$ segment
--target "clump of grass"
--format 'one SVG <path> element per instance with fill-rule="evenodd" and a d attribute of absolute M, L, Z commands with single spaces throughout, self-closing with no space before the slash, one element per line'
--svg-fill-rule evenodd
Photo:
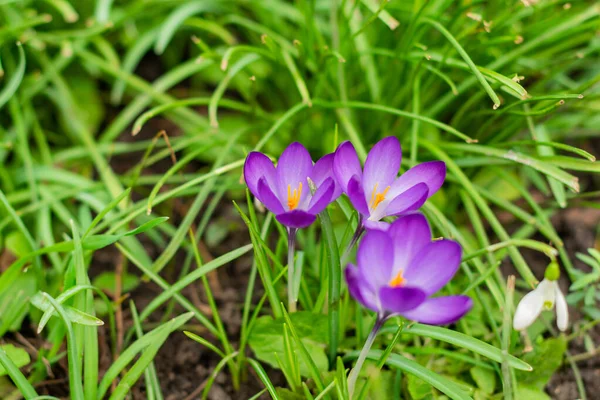
<path fill-rule="evenodd" d="M 355 397 L 431 399 L 440 391 L 452 399 L 505 397 L 519 399 L 543 396 L 543 387 L 565 360 L 573 367 L 581 399 L 587 396 L 576 364 L 581 355 L 564 354 L 569 342 L 597 324 L 597 295 L 581 284 L 583 274 L 576 269 L 550 218 L 566 207 L 593 207 L 598 167 L 588 145 L 598 137 L 598 5 L 591 1 L 454 2 L 442 1 L 204 1 L 135 0 L 126 2 L 69 0 L 44 1 L 0 1 L 0 243 L 2 250 L 0 285 L 0 357 L 0 365 L 13 383 L 0 398 L 35 398 L 53 366 L 67 358 L 71 399 L 123 398 L 143 374 L 148 399 L 163 398 L 154 362 L 163 343 L 186 327 L 190 336 L 222 360 L 204 384 L 209 388 L 218 373 L 227 373 L 236 388 L 257 377 L 272 398 L 348 398 L 347 375 L 374 317 L 351 301 L 341 279 L 340 257 L 354 230 L 357 218 L 344 198 L 329 207 L 316 226 L 299 233 L 295 262 L 304 270 L 299 290 L 299 312 L 288 314 L 285 305 L 287 235 L 283 227 L 246 197 L 240 175 L 245 156 L 252 148 L 276 157 L 293 139 L 303 142 L 316 157 L 332 151 L 341 140 L 352 140 L 361 159 L 382 136 L 398 136 L 404 147 L 403 170 L 426 160 L 444 160 L 449 170 L 445 186 L 423 209 L 437 235 L 457 239 L 465 253 L 460 273 L 446 292 L 469 294 L 476 304 L 472 312 L 451 330 L 392 321 L 381 329 Z M 503 260 L 514 266 L 517 293 L 529 290 L 544 274 L 521 255 L 524 247 L 557 259 L 573 283 L 572 304 L 584 301 L 586 316 L 572 323 L 572 334 L 560 337 L 540 320 L 522 337 L 509 327 L 513 292 L 499 266 Z M 213 272 L 252 251 L 254 258 L 249 272 L 239 335 L 229 335 L 214 296 Z M 44 346 L 37 348 L 27 369 L 8 347 L 18 332 L 29 332 L 42 321 Z M 107 329 L 113 363 L 103 376 L 99 375 L 98 323 Z M 237 235 L 247 228 L 251 243 L 239 243 L 210 259 L 203 243 L 222 244 L 226 234 Z M 135 287 L 144 288 L 150 280 L 162 290 L 145 308 L 124 301 Z M 208 308 L 199 306 L 180 291 L 200 280 Z M 101 249 L 112 249 L 113 258 L 104 280 L 96 279 Z M 232 209 L 232 200 L 240 217 L 234 225 L 217 219 L 217 211 Z M 134 327 L 125 330 L 123 314 L 128 307 L 134 314 Z M 273 382 L 273 368 L 282 370 L 286 379 Z"/>

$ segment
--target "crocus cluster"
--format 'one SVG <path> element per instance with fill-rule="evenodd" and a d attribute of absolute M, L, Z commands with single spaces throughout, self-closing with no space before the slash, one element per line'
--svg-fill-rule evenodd
<path fill-rule="evenodd" d="M 425 162 L 415 166 L 399 176 L 402 155 L 400 143 L 396 137 L 386 137 L 376 144 L 369 153 L 363 167 L 352 143 L 342 142 L 334 153 L 326 155 L 314 163 L 307 149 L 298 142 L 290 144 L 281 155 L 276 166 L 267 156 L 259 152 L 250 152 L 244 166 L 244 177 L 250 191 L 267 209 L 275 214 L 277 220 L 287 227 L 289 238 L 288 285 L 292 279 L 294 240 L 297 229 L 307 227 L 315 221 L 318 214 L 345 192 L 359 215 L 359 222 L 351 246 L 366 232 L 358 251 L 357 266 L 347 265 L 346 274 L 350 294 L 364 306 L 377 312 L 380 318 L 385 319 L 393 315 L 402 315 L 410 319 L 432 324 L 447 324 L 455 321 L 467 312 L 471 306 L 471 300 L 463 296 L 431 297 L 451 279 L 460 264 L 461 252 L 458 243 L 448 240 L 431 242 L 431 233 L 425 218 L 419 214 L 412 215 L 442 186 L 446 175 L 446 165 L 440 161 Z M 381 220 L 386 217 L 407 215 L 390 224 Z"/>
<path fill-rule="evenodd" d="M 369 153 L 363 167 L 352 142 L 341 143 L 333 154 L 328 154 L 314 163 L 305 147 L 298 143 L 292 143 L 284 151 L 275 166 L 267 156 L 258 152 L 250 152 L 244 166 L 244 177 L 250 191 L 288 230 L 288 295 L 290 311 L 294 311 L 296 298 L 293 267 L 294 238 L 298 229 L 308 227 L 326 207 L 344 192 L 360 216 L 358 226 L 350 243 L 349 250 L 365 234 L 358 248 L 356 265 L 348 264 L 345 271 L 349 292 L 363 306 L 376 312 L 377 320 L 347 381 L 352 392 L 360 369 L 379 329 L 389 317 L 398 316 L 428 324 L 443 325 L 455 322 L 471 309 L 473 303 L 468 296 L 434 296 L 454 276 L 461 262 L 461 249 L 457 242 L 445 239 L 433 241 L 429 225 L 423 215 L 416 213 L 426 200 L 438 191 L 445 180 L 446 168 L 443 162 L 435 161 L 419 164 L 398 176 L 402 156 L 400 143 L 396 137 L 386 137 L 376 144 Z M 382 221 L 386 217 L 399 217 L 392 224 Z"/>
<path fill-rule="evenodd" d="M 389 317 L 396 316 L 427 324 L 444 325 L 456 322 L 472 308 L 472 299 L 463 295 L 437 296 L 437 292 L 449 282 L 457 271 L 461 262 L 461 248 L 457 242 L 447 239 L 433 240 L 428 221 L 417 210 L 442 187 L 446 174 L 445 162 L 433 161 L 419 164 L 399 175 L 402 155 L 400 143 L 396 137 L 386 137 L 373 146 L 367 156 L 363 166 L 352 143 L 342 142 L 334 153 L 326 155 L 314 163 L 308 151 L 299 143 L 292 143 L 284 151 L 275 166 L 267 156 L 259 152 L 250 152 L 244 166 L 244 177 L 250 191 L 288 230 L 288 295 L 290 311 L 294 311 L 297 295 L 294 291 L 293 255 L 297 230 L 311 225 L 330 203 L 344 193 L 359 215 L 357 227 L 343 258 L 343 261 L 359 240 L 356 263 L 346 265 L 345 274 L 349 292 L 360 304 L 376 313 L 376 320 L 348 380 L 348 386 L 351 397 L 361 367 L 380 328 Z M 558 265 L 547 270 L 546 277 L 537 288 L 525 296 L 517 308 L 513 323 L 515 329 L 522 330 L 532 324 L 542 310 L 556 307 L 558 328 L 564 331 L 567 327 L 568 315 L 566 301 L 557 285 Z M 397 217 L 390 224 L 387 217 Z"/>

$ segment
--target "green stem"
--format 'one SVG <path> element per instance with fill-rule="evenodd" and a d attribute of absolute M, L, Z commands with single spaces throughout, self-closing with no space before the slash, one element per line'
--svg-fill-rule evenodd
<path fill-rule="evenodd" d="M 375 323 L 370 333 L 367 338 L 354 367 L 351 371 L 348 378 L 348 382 L 349 398 L 351 400 L 352 398 L 358 376 L 360 372 L 368 354 L 372 346 L 378 332 L 383 325 L 386 319 L 385 317 L 378 315 Z"/>
<path fill-rule="evenodd" d="M 289 312 L 296 312 L 297 294 L 295 289 L 294 278 L 294 262 L 295 242 L 297 230 L 296 228 L 288 228 L 288 308 Z"/>

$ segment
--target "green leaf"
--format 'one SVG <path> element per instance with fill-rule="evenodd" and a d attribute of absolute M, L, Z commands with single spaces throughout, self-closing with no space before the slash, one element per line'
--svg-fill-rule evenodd
<path fill-rule="evenodd" d="M 19 87 L 23 79 L 25 72 L 26 63 L 26 59 L 22 44 L 19 42 L 17 42 L 17 46 L 19 55 L 19 61 L 18 65 L 16 69 L 9 80 L 4 87 L 0 92 L 0 108 L 2 108 L 13 96 Z"/>
<path fill-rule="evenodd" d="M 11 284 L 9 290 L 0 291 L 0 338 L 8 331 L 19 331 L 22 322 L 29 312 L 29 299 L 37 290 L 37 285 L 34 269 L 29 270 L 21 273 Z"/>
<path fill-rule="evenodd" d="M 416 400 L 420 400 L 431 394 L 432 390 L 431 385 L 419 378 L 413 375 L 409 374 L 407 377 L 407 389 L 412 399 Z"/>
<path fill-rule="evenodd" d="M 8 357 L 17 368 L 20 368 L 30 363 L 30 357 L 28 353 L 24 349 L 16 347 L 11 344 L 7 344 L 0 346 L 5 352 Z M 4 376 L 8 373 L 0 362 L 0 376 Z"/>
<path fill-rule="evenodd" d="M 290 318 L 297 333 L 301 340 L 320 371 L 324 371 L 328 369 L 328 361 L 325 353 L 325 349 L 328 339 L 328 329 L 327 331 L 328 320 L 326 316 L 321 314 L 315 314 L 308 312 L 299 312 L 290 314 Z M 283 319 L 274 320 L 268 316 L 257 319 L 250 334 L 248 343 L 258 359 L 267 363 L 275 368 L 279 368 L 277 360 L 276 353 L 282 356 L 285 352 Z M 300 374 L 305 377 L 310 376 L 309 366 L 299 357 L 299 366 Z M 299 347 L 294 343 L 294 351 L 299 354 Z"/>
<path fill-rule="evenodd" d="M 27 238 L 26 238 L 24 234 L 18 231 L 13 231 L 6 235 L 5 242 L 5 248 L 18 258 L 30 253 L 32 250 Z"/>
<path fill-rule="evenodd" d="M 493 195 L 508 201 L 513 201 L 520 198 L 520 193 L 517 189 L 504 179 L 498 179 L 498 176 L 493 169 L 484 169 L 475 176 L 473 180 L 473 183 L 486 189 Z M 518 176 L 514 173 L 510 174 L 517 180 Z"/>
<path fill-rule="evenodd" d="M 259 378 L 263 383 L 267 389 L 273 400 L 281 400 L 273 384 L 270 380 L 267 374 L 264 369 L 259 362 L 253 359 L 248 359 L 249 364 L 252 366 Z"/>
<path fill-rule="evenodd" d="M 366 378 L 366 383 L 363 385 L 358 384 L 356 392 L 366 395 L 364 396 L 360 396 L 357 398 L 366 399 L 391 400 L 397 399 L 398 394 L 394 390 L 395 376 L 398 371 L 392 371 L 385 369 L 380 369 L 373 363 L 367 363 L 361 374 L 361 378 Z M 417 385 L 421 385 L 424 384 L 427 388 L 427 394 L 431 395 L 433 392 L 431 385 L 427 384 L 421 380 Z M 407 375 L 410 386 L 410 379 L 413 375 Z M 362 386 L 360 392 L 357 390 Z M 420 380 L 415 377 L 415 381 Z"/>
<path fill-rule="evenodd" d="M 128 197 L 131 191 L 131 188 L 127 188 L 129 189 L 124 190 L 120 195 L 116 197 L 109 203 L 106 206 L 94 219 L 90 224 L 86 231 L 82 237 L 85 238 L 97 224 L 101 222 L 104 217 L 116 207 L 117 207 L 120 202 L 127 197 Z"/>
<path fill-rule="evenodd" d="M 125 232 L 125 236 L 131 236 L 139 234 L 144 232 L 152 228 L 169 219 L 169 217 L 159 217 L 153 219 L 126 233 Z"/>
<path fill-rule="evenodd" d="M 546 385 L 554 373 L 562 364 L 563 359 L 567 346 L 566 340 L 563 336 L 556 338 L 549 338 L 540 343 L 535 345 L 533 351 L 523 356 L 523 359 L 529 363 L 533 367 L 533 371 L 528 373 L 518 372 L 517 377 L 519 384 L 527 385 L 541 389 Z"/>
<path fill-rule="evenodd" d="M 125 398 L 130 392 L 131 388 L 150 364 L 171 332 L 167 330 L 163 332 L 155 338 L 155 342 L 141 351 L 140 356 L 130 369 L 125 374 L 111 395 L 109 400 L 120 400 Z"/>
<path fill-rule="evenodd" d="M 535 388 L 533 387 L 523 386 L 519 384 L 515 394 L 515 399 L 539 400 L 550 400 L 551 398 L 541 389 Z"/>
<path fill-rule="evenodd" d="M 83 249 L 88 250 L 97 250 L 108 246 L 114 243 L 122 237 L 118 235 L 93 235 L 87 237 L 82 241 L 82 245 Z M 73 242 L 63 242 L 68 243 L 72 248 Z"/>
<path fill-rule="evenodd" d="M 109 293 L 113 293 L 115 289 L 115 285 L 116 277 L 114 271 L 106 271 L 108 272 L 103 272 L 94 278 L 93 285 L 99 289 Z M 140 279 L 136 276 L 131 274 L 125 273 L 122 277 L 122 292 L 125 293 L 129 292 L 135 289 L 139 284 Z"/>
<path fill-rule="evenodd" d="M 90 326 L 99 326 L 104 324 L 104 322 L 96 317 L 69 306 L 63 306 L 65 312 L 68 319 L 73 323 Z M 37 292 L 30 300 L 31 304 L 45 313 L 52 309 L 52 315 L 56 317 L 56 310 L 53 310 L 52 304 L 48 301 L 47 297 L 42 294 L 42 292 Z M 43 329 L 43 326 L 39 327 Z"/>
<path fill-rule="evenodd" d="M 454 400 L 471 400 L 471 398 L 461 386 L 445 377 L 434 372 L 414 361 L 408 359 L 397 354 L 391 354 L 385 362 L 388 366 L 400 369 L 405 372 L 416 376 L 434 387 Z M 377 350 L 373 350 L 368 353 L 368 358 L 372 360 L 379 360 L 384 352 Z M 354 352 L 353 357 L 357 357 L 359 352 Z"/>
<path fill-rule="evenodd" d="M 450 343 L 456 346 L 467 349 L 496 361 L 502 364 L 504 356 L 502 350 L 472 337 L 449 329 L 421 324 L 415 324 L 404 329 L 403 333 L 407 333 L 417 335 L 428 337 Z M 532 367 L 525 362 L 511 355 L 505 356 L 510 366 L 516 369 L 526 371 L 531 371 Z"/>
<path fill-rule="evenodd" d="M 278 387 L 276 389 L 278 395 L 281 400 L 303 400 L 306 398 L 305 397 L 299 394 L 295 393 L 290 390 L 284 388 Z"/>
<path fill-rule="evenodd" d="M 596 307 L 583 307 L 583 312 L 589 317 L 594 320 L 596 320 L 600 319 L 600 310 Z"/>
<path fill-rule="evenodd" d="M 570 286 L 569 290 L 572 291 L 577 291 L 584 288 L 589 285 L 599 280 L 600 278 L 600 273 L 593 272 L 585 275 L 583 277 L 579 278 Z"/>
<path fill-rule="evenodd" d="M 96 132 L 104 118 L 105 112 L 104 104 L 101 98 L 100 92 L 97 86 L 97 81 L 81 74 L 69 74 L 69 87 L 75 99 L 85 99 L 85 102 L 74 102 L 74 105 L 77 109 L 77 113 L 89 132 Z"/>
<path fill-rule="evenodd" d="M 98 392 L 98 398 L 103 398 L 111 384 L 136 356 L 149 348 L 158 351 L 157 347 L 160 347 L 170 333 L 174 332 L 193 317 L 193 313 L 190 312 L 174 318 L 142 336 L 125 349 L 116 361 L 112 363 L 110 367 L 104 375 L 99 385 Z M 137 372 L 140 372 L 141 366 L 150 362 L 154 358 L 150 356 L 154 350 L 151 350 L 143 355 L 137 360 L 140 361 L 144 357 L 141 363 L 136 362 L 130 371 L 134 370 L 130 376 L 126 375 L 131 388 L 139 376 L 137 376 Z M 125 382 L 125 378 L 120 382 Z"/>
<path fill-rule="evenodd" d="M 477 385 L 484 393 L 489 394 L 493 394 L 496 386 L 496 373 L 492 370 L 478 366 L 474 366 L 470 371 L 471 376 Z"/>
<path fill-rule="evenodd" d="M 0 365 L 6 372 L 6 373 L 19 390 L 20 394 L 26 399 L 32 399 L 38 396 L 35 390 L 31 384 L 7 354 L 2 346 L 0 346 Z M 6 389 L 6 385 L 0 382 L 0 386 L 3 386 L 2 392 Z M 0 377 L 0 380 L 6 381 L 6 378 Z"/>

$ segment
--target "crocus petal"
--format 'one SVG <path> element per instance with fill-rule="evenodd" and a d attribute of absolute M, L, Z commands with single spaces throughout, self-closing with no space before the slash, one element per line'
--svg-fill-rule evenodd
<path fill-rule="evenodd" d="M 324 156 L 316 162 L 314 166 L 310 175 L 311 180 L 314 182 L 316 187 L 319 188 L 328 178 L 332 178 L 334 183 L 334 189 L 331 201 L 333 201 L 338 198 L 342 194 L 342 190 L 336 179 L 333 171 L 334 157 L 334 153 L 331 153 Z"/>
<path fill-rule="evenodd" d="M 289 186 L 291 190 L 297 189 L 301 182 L 303 186 L 299 204 L 311 193 L 306 179 L 312 171 L 313 165 L 312 160 L 308 151 L 303 145 L 297 142 L 293 142 L 284 150 L 279 159 L 276 170 L 277 172 L 279 198 L 283 199 L 287 199 Z"/>
<path fill-rule="evenodd" d="M 395 178 L 397 177 L 400 166 L 402 156 L 400 142 L 396 137 L 390 136 L 379 141 L 369 152 L 365 163 L 363 175 L 363 187 L 369 196 L 377 184 L 377 192 L 383 192 L 387 186 L 391 185 Z"/>
<path fill-rule="evenodd" d="M 276 215 L 276 219 L 282 224 L 288 227 L 293 228 L 304 228 L 310 225 L 315 221 L 316 217 L 315 215 L 301 210 L 293 210 Z"/>
<path fill-rule="evenodd" d="M 345 269 L 345 275 L 350 295 L 365 307 L 374 311 L 378 311 L 377 304 L 377 299 L 373 293 L 361 280 L 358 268 L 351 264 Z"/>
<path fill-rule="evenodd" d="M 277 186 L 276 171 L 272 162 L 265 154 L 258 152 L 250 152 L 248 155 L 244 164 L 244 179 L 250 191 L 254 196 L 258 197 L 258 182 L 260 178 L 264 177 L 268 186 L 270 186 L 275 191 Z"/>
<path fill-rule="evenodd" d="M 388 232 L 392 237 L 394 244 L 394 274 L 396 274 L 401 270 L 406 271 L 410 263 L 421 250 L 431 242 L 431 231 L 426 218 L 421 214 L 411 214 L 399 218 L 390 225 Z"/>
<path fill-rule="evenodd" d="M 555 289 L 556 312 L 557 320 L 557 325 L 560 331 L 566 331 L 568 327 L 569 316 L 568 315 L 568 308 L 566 300 L 557 283 Z"/>
<path fill-rule="evenodd" d="M 359 181 L 362 179 L 362 168 L 356 151 L 351 142 L 347 141 L 340 144 L 336 150 L 334 156 L 334 161 L 333 168 L 336 179 L 344 192 L 348 193 L 348 184 L 353 176 L 357 176 Z"/>
<path fill-rule="evenodd" d="M 459 267 L 461 260 L 461 248 L 459 244 L 451 240 L 444 239 L 432 242 L 423 247 L 405 270 L 403 275 L 407 285 L 421 288 L 429 295 L 433 294 L 443 287 L 454 275 Z"/>
<path fill-rule="evenodd" d="M 473 300 L 467 296 L 461 295 L 454 296 L 445 296 L 428 299 L 419 306 L 409 311 L 401 313 L 405 318 L 426 324 L 439 325 L 444 325 L 453 323 L 461 318 L 473 307 Z"/>
<path fill-rule="evenodd" d="M 308 212 L 315 215 L 323 211 L 332 200 L 333 195 L 335 186 L 333 178 L 327 178 L 323 184 L 317 189 L 315 193 L 312 197 L 308 206 Z"/>
<path fill-rule="evenodd" d="M 390 196 L 395 196 L 398 194 L 419 183 L 425 183 L 428 187 L 428 197 L 430 197 L 437 192 L 444 182 L 446 175 L 446 166 L 444 162 L 440 161 L 423 162 L 415 166 L 404 173 L 392 184 L 389 193 Z"/>
<path fill-rule="evenodd" d="M 386 205 L 376 210 L 378 215 L 374 212 L 371 218 L 374 219 L 379 219 L 386 216 L 398 215 L 419 209 L 424 204 L 427 199 L 428 192 L 428 188 L 426 184 L 420 183 L 408 189 L 394 198 Z"/>
<path fill-rule="evenodd" d="M 364 192 L 358 176 L 354 175 L 350 180 L 348 184 L 346 192 L 351 202 L 357 211 L 364 215 L 369 215 L 369 209 L 366 201 Z"/>
<path fill-rule="evenodd" d="M 544 280 L 539 284 L 537 288 L 526 294 L 519 303 L 516 309 L 513 321 L 513 326 L 515 330 L 523 330 L 530 326 L 537 318 L 543 309 L 545 298 L 544 286 L 546 281 Z"/>
<path fill-rule="evenodd" d="M 380 303 L 382 310 L 394 314 L 402 313 L 415 308 L 422 304 L 426 299 L 426 294 L 418 288 L 410 287 L 391 287 L 387 286 L 380 289 L 379 294 Z"/>
<path fill-rule="evenodd" d="M 267 209 L 275 214 L 279 214 L 285 211 L 279 199 L 272 191 L 267 182 L 266 178 L 264 177 L 259 179 L 257 187 L 257 198 L 264 204 Z"/>
<path fill-rule="evenodd" d="M 391 225 L 387 222 L 381 221 L 375 221 L 367 219 L 363 221 L 363 224 L 366 229 L 373 230 L 377 230 L 387 232 L 390 226 Z"/>
<path fill-rule="evenodd" d="M 387 233 L 377 230 L 367 232 L 358 247 L 357 256 L 357 261 L 361 277 L 370 288 L 376 292 L 383 286 L 387 286 L 392 277 L 391 275 L 394 261 L 393 256 L 393 243 L 390 236 Z"/>

